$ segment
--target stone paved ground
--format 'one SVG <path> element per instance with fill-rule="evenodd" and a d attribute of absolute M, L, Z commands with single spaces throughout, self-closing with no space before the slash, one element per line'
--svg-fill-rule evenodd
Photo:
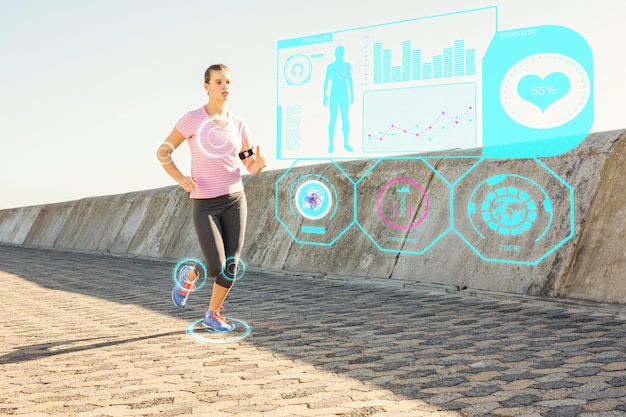
<path fill-rule="evenodd" d="M 192 326 L 192 338 L 186 329 L 203 315 L 210 292 L 208 285 L 195 292 L 183 311 L 170 304 L 172 262 L 166 262 L 0 246 L 0 286 L 4 295 L 0 316 L 0 415 L 59 416 L 376 416 L 626 416 L 626 310 L 612 305 L 611 310 L 481 297 L 396 287 L 317 278 L 295 274 L 250 270 L 235 284 L 224 315 L 241 320 L 234 332 L 217 337 Z M 245 337 L 246 323 L 252 328 L 249 337 Z"/>

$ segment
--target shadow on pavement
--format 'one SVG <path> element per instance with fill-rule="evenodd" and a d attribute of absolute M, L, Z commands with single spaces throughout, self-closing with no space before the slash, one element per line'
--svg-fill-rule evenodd
<path fill-rule="evenodd" d="M 58 355 L 119 345 L 129 343 L 152 339 L 178 334 L 180 332 L 169 332 L 133 338 L 123 339 L 115 339 L 111 340 L 111 337 L 105 337 L 93 338 L 70 340 L 62 342 L 42 343 L 24 346 L 10 353 L 0 356 L 0 364 L 18 363 Z M 95 342 L 95 341 L 106 339 L 106 341 Z M 86 342 L 93 342 L 88 344 L 82 344 Z"/>

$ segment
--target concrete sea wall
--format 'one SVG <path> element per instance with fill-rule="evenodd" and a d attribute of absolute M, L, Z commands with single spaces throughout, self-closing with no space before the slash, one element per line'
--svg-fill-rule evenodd
<path fill-rule="evenodd" d="M 364 160 L 296 167 L 283 171 L 267 171 L 256 177 L 245 177 L 249 214 L 245 248 L 241 258 L 247 266 L 307 273 L 395 279 L 411 282 L 443 284 L 462 288 L 538 296 L 570 298 L 604 302 L 626 303 L 626 244 L 626 196 L 623 191 L 626 178 L 626 131 L 592 133 L 581 145 L 567 154 L 539 160 L 497 160 L 447 159 L 368 161 Z M 191 221 L 189 197 L 178 186 L 0 211 L 0 243 L 133 256 L 167 258 L 201 257 Z M 545 193 L 534 228 L 545 231 L 541 235 L 507 237 L 486 228 L 480 217 L 481 203 L 476 198 L 482 189 L 505 181 L 522 182 Z M 389 225 L 372 215 L 373 196 L 384 182 L 395 176 L 419 178 L 429 199 L 421 201 L 425 222 L 414 229 L 389 232 Z M 338 203 L 331 221 L 324 223 L 323 237 L 304 234 L 307 219 L 297 215 L 289 203 L 294 187 L 303 178 L 321 178 L 331 184 Z M 487 203 L 493 194 L 483 193 Z"/>

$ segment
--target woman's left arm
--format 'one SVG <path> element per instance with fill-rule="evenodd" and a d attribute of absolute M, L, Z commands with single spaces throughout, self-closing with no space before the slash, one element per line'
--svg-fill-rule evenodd
<path fill-rule="evenodd" d="M 242 147 L 241 152 L 239 156 L 242 160 L 243 164 L 246 168 L 248 172 L 252 175 L 256 176 L 267 166 L 267 162 L 265 157 L 260 150 L 260 146 L 257 145 L 254 150 L 250 142 L 247 138 L 242 141 Z"/>

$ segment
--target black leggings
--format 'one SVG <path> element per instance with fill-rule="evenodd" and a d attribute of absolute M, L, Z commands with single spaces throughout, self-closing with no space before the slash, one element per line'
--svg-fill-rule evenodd
<path fill-rule="evenodd" d="M 236 269 L 243 246 L 247 216 L 247 203 L 245 193 L 241 191 L 219 197 L 207 199 L 192 199 L 192 213 L 194 226 L 207 268 L 209 277 L 214 277 L 217 284 L 230 289 L 236 277 Z"/>

